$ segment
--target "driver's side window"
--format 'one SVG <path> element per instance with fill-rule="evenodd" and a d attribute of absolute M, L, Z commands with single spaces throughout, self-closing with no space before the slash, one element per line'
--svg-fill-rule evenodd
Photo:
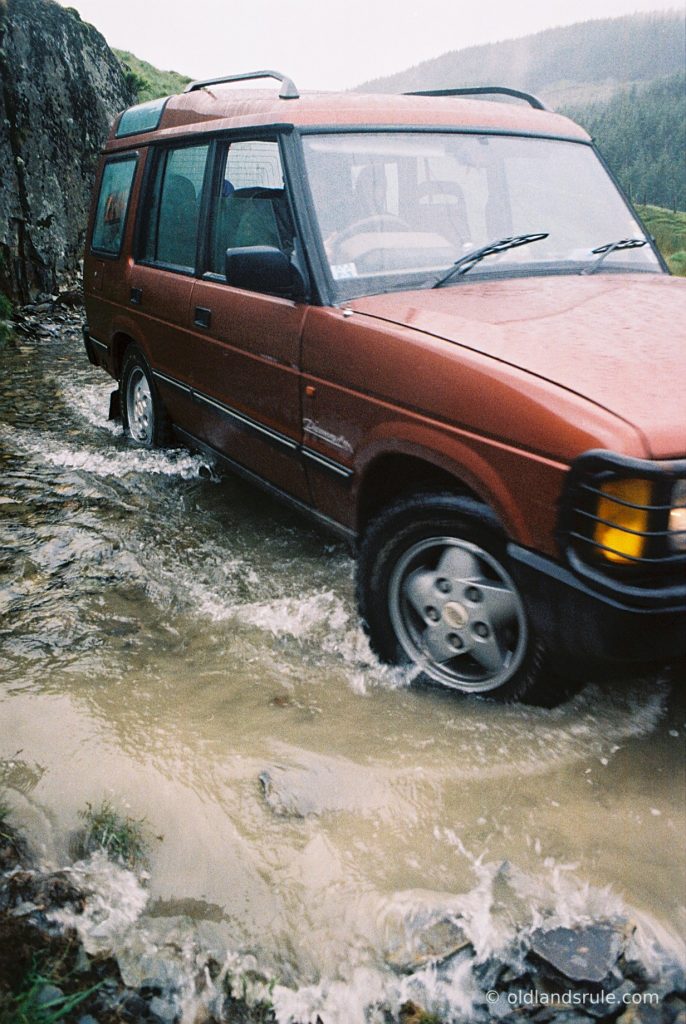
<path fill-rule="evenodd" d="M 225 272 L 226 249 L 260 245 L 276 247 L 289 256 L 294 252 L 294 230 L 286 193 L 278 143 L 274 141 L 251 140 L 234 142 L 228 145 L 223 160 L 223 168 L 213 200 L 208 268 L 211 273 L 223 276 Z"/>

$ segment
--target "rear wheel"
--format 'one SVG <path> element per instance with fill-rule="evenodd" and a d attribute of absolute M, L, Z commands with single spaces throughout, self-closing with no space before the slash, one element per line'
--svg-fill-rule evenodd
<path fill-rule="evenodd" d="M 131 438 L 139 444 L 149 448 L 165 446 L 171 440 L 171 425 L 165 409 L 159 397 L 151 371 L 142 353 L 134 346 L 130 346 L 124 355 L 120 388 L 123 426 Z"/>
<path fill-rule="evenodd" d="M 506 541 L 492 513 L 474 499 L 448 494 L 423 494 L 401 500 L 384 510 L 369 526 L 361 546 L 358 567 L 358 600 L 373 648 L 384 661 L 418 666 L 421 679 L 468 693 L 547 704 L 555 703 L 562 695 L 547 660 L 544 644 L 533 632 L 527 618 L 524 601 L 508 569 Z"/>

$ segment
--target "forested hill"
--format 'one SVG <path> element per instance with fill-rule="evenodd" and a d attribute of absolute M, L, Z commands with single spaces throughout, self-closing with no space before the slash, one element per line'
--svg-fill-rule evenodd
<path fill-rule="evenodd" d="M 659 78 L 683 72 L 686 40 L 686 22 L 682 12 L 676 11 L 634 15 L 590 21 L 548 30 L 526 37 L 452 51 L 390 76 L 360 84 L 359 91 L 400 92 L 420 89 L 503 84 L 537 93 L 555 108 L 610 98 L 616 91 L 634 83 L 647 83 Z"/>
<path fill-rule="evenodd" d="M 686 177 L 682 159 L 686 148 L 686 80 L 684 74 L 684 55 L 686 47 L 686 18 L 678 11 L 590 21 L 545 31 L 532 36 L 450 52 L 389 77 L 377 79 L 359 86 L 359 90 L 393 92 L 464 86 L 503 85 L 533 92 L 584 126 L 593 137 L 626 191 L 637 201 L 686 211 Z"/>
<path fill-rule="evenodd" d="M 673 209 L 686 210 L 686 175 L 683 159 L 686 148 L 686 75 L 680 73 L 642 87 L 632 86 L 606 101 L 563 108 L 563 112 L 584 126 L 595 139 L 609 164 L 634 202 L 649 203 Z"/>

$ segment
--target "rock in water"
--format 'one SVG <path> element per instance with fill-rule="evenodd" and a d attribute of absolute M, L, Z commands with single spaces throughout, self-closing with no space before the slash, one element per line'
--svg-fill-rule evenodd
<path fill-rule="evenodd" d="M 0 237 L 0 290 L 25 303 L 40 293 L 55 293 L 58 281 L 74 280 L 82 256 L 96 160 L 115 114 L 134 102 L 119 62 L 98 30 L 52 0 L 0 0 Z"/>
<path fill-rule="evenodd" d="M 623 943 L 623 937 L 608 924 L 575 929 L 561 927 L 546 931 L 538 928 L 531 936 L 531 950 L 541 959 L 552 966 L 570 980 L 581 982 L 599 982 L 606 978 L 618 959 Z"/>

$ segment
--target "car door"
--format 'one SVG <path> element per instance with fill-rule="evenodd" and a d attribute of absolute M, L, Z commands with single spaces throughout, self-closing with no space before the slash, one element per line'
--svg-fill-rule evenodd
<path fill-rule="evenodd" d="M 148 183 L 138 249 L 138 258 L 131 271 L 130 309 L 137 322 L 158 389 L 171 418 L 175 423 L 193 434 L 199 433 L 200 412 L 192 397 L 193 372 L 196 356 L 190 324 L 191 299 L 195 277 L 197 245 L 203 187 L 210 144 L 186 144 L 157 150 Z"/>
<path fill-rule="evenodd" d="M 296 498 L 309 503 L 309 491 L 301 457 L 300 360 L 301 337 L 307 304 L 269 293 L 259 280 L 242 289 L 226 282 L 225 250 L 268 245 L 293 259 L 296 245 L 278 141 L 274 137 L 261 139 L 231 139 L 219 147 L 208 207 L 204 275 L 194 283 L 190 311 L 195 356 L 194 399 L 203 409 L 203 439 L 234 462 Z"/>

